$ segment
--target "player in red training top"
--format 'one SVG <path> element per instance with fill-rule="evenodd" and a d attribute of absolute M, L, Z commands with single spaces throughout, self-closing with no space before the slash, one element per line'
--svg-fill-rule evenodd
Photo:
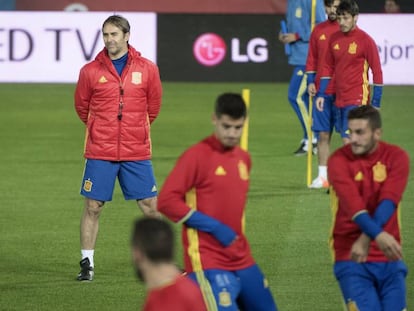
<path fill-rule="evenodd" d="M 189 275 L 200 284 L 208 310 L 264 310 L 268 311 L 277 309 L 266 280 L 252 256 L 250 248 L 244 232 L 244 215 L 249 183 L 249 176 L 251 161 L 249 154 L 238 146 L 246 117 L 246 106 L 240 94 L 226 93 L 217 98 L 213 120 L 215 130 L 214 134 L 188 149 L 178 160 L 173 170 L 167 178 L 159 195 L 158 210 L 172 220 L 183 223 L 182 239 L 183 243 L 185 268 Z"/>
<path fill-rule="evenodd" d="M 357 23 L 359 11 L 357 3 L 353 0 L 341 1 L 337 9 L 338 21 L 341 30 L 332 35 L 329 41 L 329 47 L 326 56 L 326 63 L 323 69 L 316 101 L 316 105 L 318 109 L 323 109 L 324 102 L 324 98 L 329 81 L 335 75 L 335 91 L 336 95 L 335 104 L 339 109 L 339 120 L 341 135 L 345 143 L 349 142 L 347 135 L 347 113 L 353 108 L 360 105 L 365 105 L 370 103 L 370 90 L 368 72 L 370 68 L 373 76 L 373 91 L 371 104 L 379 109 L 382 95 L 382 89 L 383 79 L 381 65 L 377 46 L 374 40 L 366 33 L 357 27 Z"/>
<path fill-rule="evenodd" d="M 315 26 L 310 38 L 309 48 L 306 66 L 306 70 L 308 86 L 308 92 L 310 96 L 314 97 L 319 87 L 321 72 L 325 63 L 326 53 L 331 35 L 339 30 L 339 26 L 337 20 L 336 9 L 341 0 L 324 0 L 325 8 L 328 20 Z M 313 115 L 312 130 L 320 135 L 317 143 L 318 153 L 318 177 L 311 183 L 310 188 L 328 188 L 329 186 L 327 175 L 327 162 L 329 154 L 331 134 L 335 126 L 338 130 L 336 122 L 337 109 L 334 104 L 335 97 L 334 94 L 334 79 L 332 79 L 327 87 L 324 105 L 323 109 L 313 109 Z"/>
<path fill-rule="evenodd" d="M 402 259 L 401 240 L 399 222 L 400 202 L 408 180 L 409 170 L 409 159 L 407 153 L 399 147 L 381 141 L 381 120 L 379 110 L 367 104 L 353 109 L 348 114 L 350 137 L 350 144 L 344 146 L 333 153 L 328 162 L 328 174 L 332 187 L 332 209 L 335 217 L 331 241 L 334 257 L 334 271 L 349 310 L 371 311 L 376 310 L 389 311 L 406 310 L 406 289 L 405 280 L 407 269 Z"/>
<path fill-rule="evenodd" d="M 143 311 L 158 311 L 162 310 L 175 311 L 207 311 L 199 286 L 193 280 L 182 274 L 173 261 L 174 255 L 174 236 L 173 231 L 170 225 L 162 220 L 154 218 L 141 218 L 135 222 L 132 234 L 131 244 L 133 261 L 139 279 L 145 282 L 148 292 Z"/>

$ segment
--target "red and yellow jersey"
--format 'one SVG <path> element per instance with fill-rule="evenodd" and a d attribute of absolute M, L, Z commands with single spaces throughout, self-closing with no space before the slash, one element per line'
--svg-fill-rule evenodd
<path fill-rule="evenodd" d="M 150 290 L 147 296 L 143 311 L 158 311 L 162 310 L 177 311 L 207 311 L 199 286 L 193 281 L 185 276 L 181 275 L 172 282 L 162 287 Z"/>
<path fill-rule="evenodd" d="M 339 32 L 333 33 L 329 41 L 329 46 L 326 55 L 326 62 L 321 77 L 331 77 L 335 76 L 336 106 L 341 107 L 345 107 L 351 105 L 361 105 L 368 104 L 370 99 L 369 90 L 369 75 L 368 77 L 369 68 L 372 72 L 373 80 L 374 85 L 383 85 L 383 78 L 381 65 L 377 46 L 375 41 L 366 33 L 357 27 L 348 33 Z"/>
<path fill-rule="evenodd" d="M 249 185 L 249 174 L 251 166 L 251 159 L 247 152 L 238 147 L 226 150 L 214 136 L 210 136 L 187 150 L 179 159 L 164 184 L 158 198 L 158 207 L 159 211 L 175 222 L 184 221 L 189 214 L 194 209 L 216 219 L 230 227 L 238 234 L 238 239 L 225 249 L 211 234 L 199 231 L 184 225 L 182 233 L 184 252 L 184 264 L 187 272 L 196 272 L 207 269 L 237 270 L 246 268 L 254 264 L 250 249 L 243 229 L 245 207 Z"/>
<path fill-rule="evenodd" d="M 333 215 L 333 228 L 330 242 L 333 249 L 335 261 L 350 260 L 350 251 L 353 244 L 362 233 L 358 226 L 352 219 L 358 213 L 365 210 L 372 216 L 381 201 L 385 199 L 392 200 L 397 207 L 395 212 L 384 226 L 383 230 L 394 236 L 397 241 L 401 242 L 399 218 L 399 205 L 408 180 L 409 170 L 409 158 L 406 152 L 396 146 L 381 141 L 373 153 L 363 156 L 357 156 L 352 153 L 350 144 L 344 146 L 333 153 L 328 162 L 328 172 L 329 180 L 332 186 L 331 197 L 331 204 Z M 388 260 L 373 240 L 372 240 L 367 261 L 382 262 Z"/>
<path fill-rule="evenodd" d="M 317 90 L 319 89 L 320 77 L 325 63 L 329 40 L 332 34 L 339 30 L 339 25 L 336 21 L 327 20 L 315 26 L 310 38 L 308 55 L 306 65 L 306 73 L 316 73 L 315 81 L 315 85 Z M 334 94 L 335 92 L 334 87 L 335 83 L 333 76 L 326 90 L 326 94 Z"/>

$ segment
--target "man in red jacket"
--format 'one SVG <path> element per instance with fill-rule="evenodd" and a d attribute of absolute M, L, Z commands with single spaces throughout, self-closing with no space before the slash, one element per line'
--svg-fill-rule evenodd
<path fill-rule="evenodd" d="M 103 22 L 102 32 L 105 48 L 96 56 L 95 60 L 87 64 L 81 69 L 75 93 L 75 109 L 80 119 L 86 126 L 85 156 L 86 161 L 81 193 L 85 198 L 85 206 L 81 221 L 80 235 L 82 259 L 80 263 L 81 269 L 77 279 L 91 281 L 94 274 L 94 262 L 93 257 L 98 228 L 98 220 L 105 201 L 111 201 L 116 178 L 118 177 L 125 199 L 136 200 L 144 215 L 157 217 L 156 203 L 157 193 L 156 183 L 151 164 L 151 150 L 150 125 L 155 119 L 160 111 L 162 91 L 158 68 L 155 64 L 141 56 L 128 42 L 130 34 L 130 23 L 122 16 L 112 15 Z"/>

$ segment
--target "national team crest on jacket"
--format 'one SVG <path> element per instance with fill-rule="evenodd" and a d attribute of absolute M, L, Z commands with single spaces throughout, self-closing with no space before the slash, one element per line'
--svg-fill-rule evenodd
<path fill-rule="evenodd" d="M 378 163 L 372 168 L 373 172 L 373 178 L 375 182 L 381 182 L 385 181 L 387 177 L 387 173 L 386 166 L 380 162 L 376 162 Z"/>
<path fill-rule="evenodd" d="M 356 54 L 357 50 L 357 46 L 358 47 L 356 43 L 354 42 L 353 42 L 349 44 L 348 51 L 349 54 Z"/>
<path fill-rule="evenodd" d="M 132 76 L 131 83 L 134 84 L 138 85 L 142 83 L 142 73 L 140 72 L 132 72 Z"/>
<path fill-rule="evenodd" d="M 247 181 L 249 178 L 249 174 L 247 166 L 244 162 L 245 161 L 240 160 L 238 164 L 239 174 L 240 178 L 245 181 Z"/>

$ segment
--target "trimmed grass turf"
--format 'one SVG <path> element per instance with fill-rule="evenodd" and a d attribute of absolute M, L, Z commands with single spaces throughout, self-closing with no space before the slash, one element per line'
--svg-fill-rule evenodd
<path fill-rule="evenodd" d="M 144 286 L 136 281 L 130 262 L 129 235 L 133 219 L 141 215 L 134 202 L 125 202 L 117 185 L 113 201 L 107 205 L 101 217 L 96 253 L 96 278 L 92 283 L 82 284 L 75 281 L 79 259 L 79 221 L 84 202 L 78 193 L 83 167 L 82 153 L 84 129 L 73 109 L 73 97 L 74 85 L 50 85 L 0 84 L 0 135 L 1 139 L 0 168 L 0 310 L 136 310 L 140 308 L 145 294 Z M 164 83 L 164 98 L 162 110 L 152 129 L 155 173 L 160 187 L 177 158 L 185 148 L 210 134 L 212 129 L 210 119 L 215 98 L 222 91 L 239 91 L 244 87 L 251 88 L 250 135 L 249 148 L 254 159 L 247 215 L 247 232 L 255 258 L 267 276 L 280 310 L 342 310 L 340 293 L 333 275 L 327 241 L 330 225 L 329 196 L 322 191 L 308 190 L 306 186 L 306 158 L 291 156 L 299 144 L 300 135 L 299 126 L 286 99 L 287 84 L 210 84 Z M 414 113 L 414 92 L 412 87 L 388 87 L 384 89 L 383 109 L 384 139 L 403 146 L 414 160 L 414 149 L 412 117 Z M 402 214 L 405 260 L 412 272 L 414 268 L 414 183 L 412 174 L 404 197 Z M 414 307 L 413 278 L 410 274 L 407 280 L 409 309 Z M 178 242 L 177 261 L 181 263 L 181 248 Z M 335 135 L 333 145 L 340 146 L 339 138 Z M 314 158 L 314 175 L 318 165 Z"/>

